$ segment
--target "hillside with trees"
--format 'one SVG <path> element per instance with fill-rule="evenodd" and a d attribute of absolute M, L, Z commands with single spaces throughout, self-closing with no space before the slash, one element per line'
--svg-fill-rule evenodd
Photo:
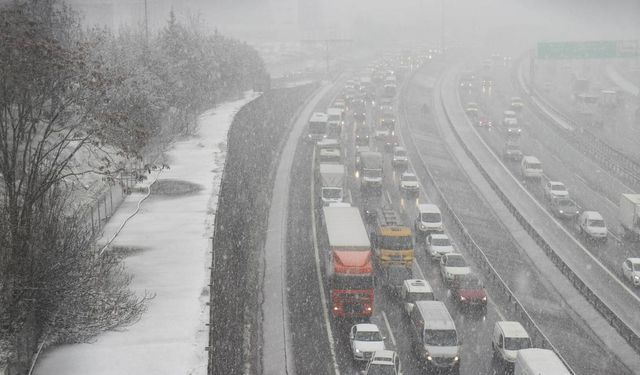
<path fill-rule="evenodd" d="M 86 342 L 100 332 L 136 323 L 151 295 L 135 295 L 128 290 L 130 278 L 117 255 L 100 252 L 96 245 L 96 233 L 88 230 L 79 206 L 74 203 L 76 181 L 90 179 L 117 185 L 120 172 L 139 173 L 127 169 L 135 163 L 153 169 L 150 155 L 159 152 L 176 137 L 190 134 L 197 115 L 221 101 L 237 98 L 244 90 L 267 87 L 268 77 L 258 53 L 245 43 L 216 33 L 208 35 L 198 26 L 184 24 L 168 13 L 165 28 L 147 37 L 142 30 L 124 29 L 117 33 L 101 29 L 83 30 L 75 11 L 57 0 L 27 0 L 0 5 L 0 214 L 0 363 L 8 363 L 18 373 L 26 371 L 37 347 L 61 343 Z"/>

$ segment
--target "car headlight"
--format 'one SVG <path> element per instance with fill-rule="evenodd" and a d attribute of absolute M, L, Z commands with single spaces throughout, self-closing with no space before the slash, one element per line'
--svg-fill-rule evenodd
<path fill-rule="evenodd" d="M 483 302 L 486 302 L 487 298 L 486 296 L 483 296 L 482 299 Z"/>
<path fill-rule="evenodd" d="M 420 229 L 425 230 L 426 228 L 427 227 L 423 224 L 420 224 Z"/>
<path fill-rule="evenodd" d="M 459 359 L 458 355 L 457 357 L 456 355 L 453 360 L 455 361 L 453 362 L 457 362 Z"/>
<path fill-rule="evenodd" d="M 460 296 L 460 300 L 463 301 L 467 300 L 466 299 L 466 297 L 462 296 Z"/>
<path fill-rule="evenodd" d="M 634 281 L 640 281 L 640 276 L 638 275 L 634 275 L 633 277 Z"/>
<path fill-rule="evenodd" d="M 432 359 L 432 355 L 431 357 L 430 354 L 427 352 L 428 353 L 425 353 L 427 361 L 432 361 L 433 357 Z"/>
<path fill-rule="evenodd" d="M 562 214 L 565 212 L 563 210 L 559 210 L 559 213 Z"/>
<path fill-rule="evenodd" d="M 358 354 L 362 352 L 357 348 L 355 350 L 355 353 L 359 353 Z"/>

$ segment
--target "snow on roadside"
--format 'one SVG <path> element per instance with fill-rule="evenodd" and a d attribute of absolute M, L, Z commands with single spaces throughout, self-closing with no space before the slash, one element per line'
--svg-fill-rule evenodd
<path fill-rule="evenodd" d="M 173 179 L 198 184 L 202 190 L 187 195 L 173 196 L 152 195 L 142 203 L 140 211 L 129 221 L 112 243 L 113 246 L 133 249 L 125 260 L 126 268 L 134 277 L 131 287 L 140 295 L 147 291 L 157 295 L 149 302 L 148 309 L 137 323 L 121 331 L 103 333 L 90 344 L 65 345 L 51 348 L 40 356 L 35 373 L 40 375 L 57 374 L 73 375 L 132 374 L 140 375 L 155 374 L 177 375 L 182 374 L 206 374 L 208 336 L 207 323 L 209 319 L 207 308 L 211 241 L 215 211 L 226 153 L 227 132 L 235 114 L 242 106 L 258 96 L 249 92 L 244 99 L 223 104 L 199 117 L 199 131 L 196 136 L 176 142 L 171 150 L 167 152 L 170 168 L 150 177 L 148 181 Z M 104 229 L 104 242 L 111 238 L 121 225 L 135 210 L 143 194 L 136 193 L 127 197 Z"/>

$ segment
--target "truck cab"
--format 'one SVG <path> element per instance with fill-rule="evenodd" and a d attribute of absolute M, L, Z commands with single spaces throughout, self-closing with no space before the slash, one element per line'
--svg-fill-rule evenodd
<path fill-rule="evenodd" d="M 345 170 L 344 165 L 340 164 L 323 164 L 325 163 L 319 165 L 319 178 L 321 186 L 320 189 L 320 195 L 323 205 L 328 205 L 332 203 L 338 203 L 344 201 Z"/>
<path fill-rule="evenodd" d="M 308 128 L 307 141 L 311 143 L 316 143 L 322 140 L 327 137 L 326 136 L 328 117 L 326 113 L 318 112 L 314 112 L 311 117 L 308 124 Z"/>
<path fill-rule="evenodd" d="M 383 161 L 382 154 L 378 152 L 366 151 L 368 152 L 360 152 L 359 163 L 359 169 L 361 181 L 361 188 L 364 190 L 375 190 L 380 193 L 382 192 L 383 170 Z"/>
<path fill-rule="evenodd" d="M 393 265 L 402 265 L 407 268 L 411 269 L 414 255 L 414 246 L 412 233 L 411 229 L 403 224 L 395 211 L 391 208 L 386 207 L 379 210 L 377 217 L 376 231 L 372 233 L 371 240 L 374 252 L 379 266 L 383 268 Z"/>

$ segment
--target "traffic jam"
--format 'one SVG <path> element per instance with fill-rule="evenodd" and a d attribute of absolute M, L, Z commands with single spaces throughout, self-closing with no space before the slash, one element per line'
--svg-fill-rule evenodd
<path fill-rule="evenodd" d="M 406 53 L 384 58 L 348 78 L 325 112 L 314 112 L 309 121 L 305 140 L 314 150 L 314 202 L 319 250 L 323 255 L 323 273 L 327 294 L 327 303 L 336 337 L 347 337 L 353 368 L 361 374 L 408 374 L 401 361 L 407 355 L 427 373 L 459 373 L 465 348 L 455 320 L 462 315 L 481 322 L 487 313 L 488 297 L 482 277 L 457 249 L 454 240 L 449 237 L 440 208 L 429 199 L 412 167 L 407 150 L 397 128 L 398 114 L 397 100 L 404 80 L 422 63 L 437 56 L 438 50 L 430 51 L 419 56 Z M 558 374 L 570 373 L 552 350 L 535 349 L 527 331 L 518 321 L 497 320 L 488 340 L 496 367 L 507 373 L 512 372 L 517 358 L 523 367 L 529 361 L 550 363 L 560 369 Z M 518 147 L 521 130 L 517 123 L 516 114 L 523 104 L 519 98 L 514 97 L 502 123 L 506 130 L 504 158 L 521 161 L 524 174 L 539 174 L 535 157 L 523 156 Z M 481 127 L 489 128 L 493 126 L 488 116 L 481 114 L 477 103 L 469 102 L 464 110 Z M 383 299 L 402 312 L 402 327 L 391 324 L 385 311 L 376 311 Z M 556 184 L 548 187 L 549 200 L 566 207 L 569 199 Z M 396 338 L 406 332 L 410 353 L 401 353 Z M 472 73 L 463 73 L 460 80 L 461 87 L 472 82 Z M 418 262 L 416 251 L 423 252 L 425 261 Z M 426 114 L 430 110 L 426 103 L 423 109 Z"/>

